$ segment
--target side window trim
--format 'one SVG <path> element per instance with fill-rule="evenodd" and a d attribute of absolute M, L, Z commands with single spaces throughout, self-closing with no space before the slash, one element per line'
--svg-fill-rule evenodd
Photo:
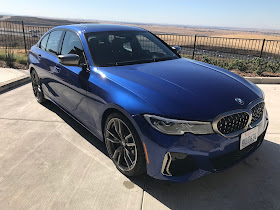
<path fill-rule="evenodd" d="M 63 29 L 63 34 L 62 34 L 60 42 L 58 47 L 58 51 L 57 55 L 61 55 L 61 52 L 63 43 L 65 36 L 67 30 L 65 29 Z"/>

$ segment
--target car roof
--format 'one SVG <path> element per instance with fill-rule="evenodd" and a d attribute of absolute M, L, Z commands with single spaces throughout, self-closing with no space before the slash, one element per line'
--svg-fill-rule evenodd
<path fill-rule="evenodd" d="M 74 24 L 72 25 L 67 25 L 55 27 L 55 29 L 62 28 L 66 29 L 70 29 L 74 30 L 78 32 L 88 33 L 93 32 L 112 31 L 127 31 L 131 30 L 136 31 L 144 31 L 146 30 L 138 27 L 136 27 L 123 25 L 107 24 Z"/>

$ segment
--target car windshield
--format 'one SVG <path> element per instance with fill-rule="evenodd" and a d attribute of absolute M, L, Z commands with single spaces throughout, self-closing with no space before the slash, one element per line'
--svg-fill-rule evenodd
<path fill-rule="evenodd" d="M 112 31 L 110 32 L 100 32 L 86 33 L 85 36 L 87 40 L 93 59 L 95 65 L 100 66 L 117 66 L 144 63 L 161 61 L 175 59 L 180 57 L 177 55 L 160 40 L 152 34 L 146 31 Z"/>

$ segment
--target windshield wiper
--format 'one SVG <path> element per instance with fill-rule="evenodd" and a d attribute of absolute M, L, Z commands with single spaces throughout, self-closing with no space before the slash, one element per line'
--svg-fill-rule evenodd
<path fill-rule="evenodd" d="M 171 60 L 176 58 L 174 57 L 165 57 L 159 58 L 161 57 L 157 58 L 154 58 L 154 62 L 160 61 Z"/>
<path fill-rule="evenodd" d="M 116 66 L 131 65 L 135 64 L 148 63 L 162 61 L 168 60 L 175 59 L 175 57 L 165 57 L 161 58 L 153 58 L 141 60 L 138 60 L 124 61 L 110 63 L 106 63 L 102 65 L 99 66 Z"/>
<path fill-rule="evenodd" d="M 113 66 L 111 65 L 117 66 L 128 65 L 137 64 L 151 62 L 155 62 L 154 59 L 147 59 L 143 60 L 139 60 L 125 61 L 116 62 L 112 63 L 107 63 L 103 65 L 107 66 Z"/>

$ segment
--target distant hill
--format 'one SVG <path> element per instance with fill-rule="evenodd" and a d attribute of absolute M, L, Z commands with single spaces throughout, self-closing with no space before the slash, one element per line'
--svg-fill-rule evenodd
<path fill-rule="evenodd" d="M 61 25 L 65 25 L 83 23 L 87 23 L 89 22 L 84 22 L 71 20 L 55 19 L 43 18 L 24 16 L 10 16 L 4 21 L 24 21 L 25 26 L 26 25 L 35 26 L 49 26 L 53 27 Z M 0 15 L 0 18 L 4 17 Z M 93 23 L 92 21 L 91 23 Z"/>

